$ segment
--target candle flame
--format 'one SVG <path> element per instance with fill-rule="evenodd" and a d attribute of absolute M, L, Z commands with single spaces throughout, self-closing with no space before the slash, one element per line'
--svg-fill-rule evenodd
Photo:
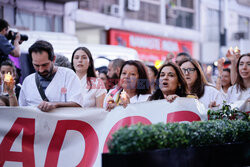
<path fill-rule="evenodd" d="M 109 95 L 107 100 L 109 104 L 114 102 L 114 99 L 110 96 Z"/>
<path fill-rule="evenodd" d="M 10 73 L 9 71 L 6 75 L 5 73 L 4 80 L 6 82 L 10 82 L 14 79 L 13 78 Z"/>
<path fill-rule="evenodd" d="M 239 52 L 239 48 L 237 46 L 234 48 L 234 52 L 237 53 Z"/>
<path fill-rule="evenodd" d="M 121 95 L 120 95 L 123 100 L 126 100 L 126 93 L 123 88 L 123 91 L 121 93 Z"/>
<path fill-rule="evenodd" d="M 210 66 L 211 65 L 207 66 L 207 71 L 208 73 L 212 71 L 212 67 Z"/>

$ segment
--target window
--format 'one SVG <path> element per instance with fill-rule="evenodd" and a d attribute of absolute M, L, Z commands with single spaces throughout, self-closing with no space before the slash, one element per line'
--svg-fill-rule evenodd
<path fill-rule="evenodd" d="M 29 13 L 21 12 L 18 11 L 16 15 L 16 26 L 21 29 L 35 30 L 34 29 L 34 22 L 33 15 Z"/>
<path fill-rule="evenodd" d="M 63 30 L 63 16 L 49 15 L 43 15 L 35 13 L 31 13 L 22 11 L 18 11 L 16 15 L 16 27 L 18 27 L 20 29 L 30 30 L 47 31 L 58 32 L 62 32 Z"/>
<path fill-rule="evenodd" d="M 142 20 L 152 22 L 159 23 L 160 19 L 160 1 L 156 0 L 157 1 L 143 1 L 141 0 L 140 3 L 140 10 L 138 11 L 132 11 L 126 10 L 126 12 L 125 14 L 127 18 Z"/>
<path fill-rule="evenodd" d="M 207 41 L 211 41 L 211 42 L 215 41 L 219 41 L 219 35 L 220 37 L 219 32 L 219 11 L 214 9 L 208 9 L 207 13 L 206 24 L 206 35 Z"/>
<path fill-rule="evenodd" d="M 193 0 L 181 0 L 181 6 L 187 8 L 193 9 L 194 7 Z"/>
<path fill-rule="evenodd" d="M 166 24 L 181 27 L 193 29 L 195 24 L 194 21 L 195 14 L 194 5 L 194 0 L 165 0 L 166 4 Z"/>
<path fill-rule="evenodd" d="M 35 30 L 42 31 L 53 31 L 53 20 L 52 16 L 41 16 L 37 15 L 39 16 L 35 16 Z"/>
<path fill-rule="evenodd" d="M 55 32 L 63 32 L 63 16 L 55 16 L 55 26 L 54 24 L 55 28 Z"/>

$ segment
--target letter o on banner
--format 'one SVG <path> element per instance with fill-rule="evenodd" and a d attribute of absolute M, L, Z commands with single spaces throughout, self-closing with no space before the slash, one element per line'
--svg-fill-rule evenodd
<path fill-rule="evenodd" d="M 113 126 L 108 135 L 105 141 L 104 147 L 103 149 L 103 153 L 108 153 L 108 148 L 107 144 L 108 140 L 110 140 L 112 138 L 112 134 L 118 130 L 122 127 L 127 126 L 125 125 L 129 126 L 139 123 L 141 123 L 145 125 L 149 125 L 152 124 L 147 118 L 140 116 L 130 116 L 132 117 L 127 117 L 120 120 Z"/>
<path fill-rule="evenodd" d="M 179 122 L 183 121 L 187 121 L 191 122 L 195 121 L 199 121 L 201 120 L 200 116 L 193 112 L 189 111 L 176 111 L 178 112 L 173 112 L 168 114 L 167 117 L 167 123 Z"/>

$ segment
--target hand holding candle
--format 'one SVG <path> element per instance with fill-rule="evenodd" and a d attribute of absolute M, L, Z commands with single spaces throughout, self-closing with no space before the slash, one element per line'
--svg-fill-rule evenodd
<path fill-rule="evenodd" d="M 127 93 L 123 90 L 120 95 L 121 101 L 121 106 L 122 104 L 124 108 L 128 106 L 127 105 L 130 103 L 130 99 Z"/>
<path fill-rule="evenodd" d="M 107 101 L 108 104 L 114 103 L 114 99 L 110 96 L 108 96 Z"/>
<path fill-rule="evenodd" d="M 8 71 L 8 73 L 4 75 L 4 90 L 8 92 L 9 95 L 14 93 L 14 89 L 15 83 L 14 79 L 10 73 Z"/>
<path fill-rule="evenodd" d="M 240 51 L 238 47 L 236 46 L 233 50 L 233 47 L 231 46 L 228 51 L 226 55 L 227 58 L 232 62 L 233 61 L 237 61 L 237 60 L 240 56 Z"/>
<path fill-rule="evenodd" d="M 110 111 L 115 108 L 116 104 L 114 100 L 111 95 L 107 97 L 107 104 L 106 111 Z"/>
<path fill-rule="evenodd" d="M 239 48 L 236 46 L 234 49 L 235 54 L 236 53 L 239 53 Z"/>
<path fill-rule="evenodd" d="M 13 82 L 13 78 L 10 73 L 9 71 L 8 73 L 4 75 L 4 82 Z"/>
<path fill-rule="evenodd" d="M 126 92 L 123 90 L 120 95 L 121 99 L 125 101 L 127 97 Z"/>

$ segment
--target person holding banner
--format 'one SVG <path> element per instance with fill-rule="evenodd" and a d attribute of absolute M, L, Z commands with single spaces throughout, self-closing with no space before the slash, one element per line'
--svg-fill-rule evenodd
<path fill-rule="evenodd" d="M 198 98 L 200 102 L 202 102 L 205 106 L 206 108 L 213 107 L 217 107 L 222 104 L 223 104 L 223 100 L 225 100 L 222 94 L 214 87 L 210 85 L 209 85 L 201 68 L 201 67 L 197 61 L 193 59 L 186 59 L 179 64 L 184 74 L 186 81 L 188 85 L 188 88 L 191 94 L 195 94 Z"/>
<path fill-rule="evenodd" d="M 151 88 L 149 82 L 147 73 L 146 68 L 140 61 L 134 60 L 130 60 L 128 61 L 127 61 L 122 65 L 119 77 L 120 79 L 119 85 L 115 88 L 110 90 L 108 94 L 106 96 L 104 100 L 104 108 L 109 111 L 114 108 L 118 105 L 122 105 L 125 107 L 130 103 L 135 103 L 140 102 L 147 101 L 149 96 L 151 92 Z"/>
<path fill-rule="evenodd" d="M 170 62 L 166 64 L 164 64 L 159 70 L 159 74 L 158 72 L 157 79 L 156 90 L 149 99 L 150 101 L 154 100 L 165 99 L 169 102 L 173 102 L 177 97 L 186 97 L 188 94 L 188 87 L 183 74 L 179 67 L 176 65 Z"/>
<path fill-rule="evenodd" d="M 72 55 L 71 63 L 73 71 L 75 71 L 77 76 L 78 76 L 81 81 L 82 86 L 82 90 L 84 93 L 84 107 L 103 107 L 103 102 L 107 92 L 104 84 L 102 80 L 101 79 L 96 77 L 95 69 L 94 66 L 94 62 L 90 50 L 85 47 L 77 47 L 79 48 L 75 49 Z"/>
<path fill-rule="evenodd" d="M 54 65 L 55 59 L 54 50 L 51 44 L 47 41 L 39 40 L 34 43 L 29 49 L 29 56 L 31 57 L 32 63 L 36 71 L 37 72 L 30 75 L 25 78 L 20 92 L 19 101 L 19 106 L 37 106 L 41 111 L 47 112 L 53 109 L 61 107 L 79 107 L 83 106 L 83 94 L 80 90 L 81 90 L 81 84 L 79 79 L 75 73 L 70 69 L 63 67 L 58 67 Z"/>
<path fill-rule="evenodd" d="M 237 63 L 237 74 L 236 81 L 235 85 L 231 86 L 228 90 L 228 97 L 227 102 L 232 103 L 236 101 L 243 100 L 248 100 L 250 103 L 250 53 L 248 53 L 240 56 Z"/>

